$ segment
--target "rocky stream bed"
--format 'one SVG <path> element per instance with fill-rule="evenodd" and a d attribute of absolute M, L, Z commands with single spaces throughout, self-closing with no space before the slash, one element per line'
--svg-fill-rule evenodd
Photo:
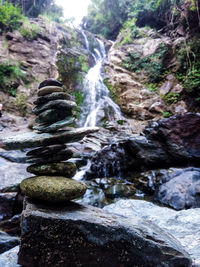
<path fill-rule="evenodd" d="M 69 148 L 73 150 L 73 158 L 69 160 L 77 165 L 77 173 L 73 179 L 84 181 L 88 187 L 85 195 L 81 198 L 76 200 L 77 204 L 69 202 L 59 206 L 38 203 L 27 199 L 22 218 L 21 247 L 19 257 L 24 266 L 63 266 L 62 263 L 67 263 L 71 266 L 102 266 L 106 264 L 110 266 L 170 266 L 200 266 L 199 212 L 200 204 L 200 163 L 199 159 L 200 143 L 200 114 L 187 113 L 150 124 L 141 135 L 133 135 L 101 129 L 96 133 L 91 133 L 81 141 L 67 144 Z M 1 187 L 0 200 L 0 225 L 2 240 L 0 244 L 0 266 L 16 267 L 21 265 L 17 265 L 17 257 L 20 232 L 20 225 L 23 196 L 20 191 L 19 184 L 24 178 L 32 176 L 25 171 L 28 165 L 26 156 L 27 150 L 7 151 L 1 147 L 0 156 Z M 9 138 L 3 138 L 4 148 L 9 146 Z"/>

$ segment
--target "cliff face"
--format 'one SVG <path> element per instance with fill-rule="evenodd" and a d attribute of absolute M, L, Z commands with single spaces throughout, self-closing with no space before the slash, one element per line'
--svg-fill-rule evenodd
<path fill-rule="evenodd" d="M 80 31 L 63 26 L 54 22 L 50 23 L 40 18 L 35 19 L 31 19 L 31 23 L 40 29 L 34 38 L 24 37 L 20 31 L 7 32 L 0 35 L 0 101 L 3 105 L 3 116 L 1 119 L 0 131 L 5 128 L 14 125 L 19 125 L 24 124 L 24 120 L 31 118 L 33 103 L 36 97 L 38 84 L 43 80 L 51 77 L 57 79 L 61 79 L 65 86 L 65 90 L 68 91 L 80 87 L 81 81 L 86 72 L 90 62 L 87 52 L 84 47 L 84 41 Z"/>
<path fill-rule="evenodd" d="M 198 99 L 198 92 L 196 98 L 192 89 L 192 79 L 190 84 L 186 85 L 186 78 L 183 79 L 183 69 L 187 67 L 189 58 L 186 54 L 188 48 L 192 53 L 191 45 L 197 41 L 196 37 L 191 38 L 189 46 L 186 36 L 178 36 L 174 38 L 159 33 L 148 27 L 144 28 L 138 28 L 134 37 L 128 38 L 129 29 L 120 33 L 108 54 L 108 62 L 106 63 L 107 83 L 111 90 L 113 95 L 117 100 L 123 112 L 129 117 L 141 121 L 156 119 L 182 113 L 188 111 L 199 111 Z"/>

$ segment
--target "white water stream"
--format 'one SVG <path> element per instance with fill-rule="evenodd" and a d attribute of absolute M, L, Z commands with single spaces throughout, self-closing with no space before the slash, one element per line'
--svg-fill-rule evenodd
<path fill-rule="evenodd" d="M 82 34 L 84 38 L 85 42 L 86 49 L 91 53 L 94 59 L 95 64 L 88 72 L 84 80 L 83 87 L 83 91 L 86 95 L 83 105 L 81 118 L 80 119 L 80 125 L 84 127 L 93 127 L 99 124 L 102 119 L 106 119 L 107 121 L 111 121 L 124 120 L 119 107 L 116 103 L 114 103 L 110 97 L 108 88 L 104 85 L 102 70 L 104 62 L 106 58 L 106 53 L 103 41 L 97 39 L 98 47 L 94 49 L 94 52 L 91 52 L 89 42 L 86 34 L 82 30 Z"/>

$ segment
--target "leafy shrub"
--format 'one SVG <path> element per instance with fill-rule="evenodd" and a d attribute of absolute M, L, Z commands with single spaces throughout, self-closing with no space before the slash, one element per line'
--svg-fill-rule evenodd
<path fill-rule="evenodd" d="M 5 62 L 0 64 L 0 81 L 1 87 L 4 91 L 8 91 L 12 96 L 15 96 L 16 94 L 16 89 L 19 79 L 24 77 L 24 75 L 20 68 L 19 64 L 12 64 L 8 62 Z"/>
<path fill-rule="evenodd" d="M 164 44 L 160 44 L 155 53 L 151 55 L 141 58 L 140 54 L 136 53 L 130 53 L 129 55 L 123 63 L 123 66 L 127 69 L 131 71 L 139 73 L 143 71 L 144 72 L 149 75 L 149 82 L 152 83 L 158 82 L 161 80 L 163 72 L 165 71 L 164 61 L 166 57 L 168 49 L 166 44 L 162 43 Z"/>
<path fill-rule="evenodd" d="M 20 112 L 22 116 L 25 116 L 27 111 L 27 103 L 26 105 L 27 101 L 27 96 L 25 94 L 21 93 L 17 94 L 16 95 L 15 103 L 19 109 Z"/>
<path fill-rule="evenodd" d="M 23 14 L 22 16 L 21 8 L 17 6 L 16 7 L 11 4 L 12 3 L 6 2 L 2 3 L 1 1 L 0 8 L 0 29 L 1 31 L 14 30 L 18 29 L 21 25 L 24 18 Z"/>
<path fill-rule="evenodd" d="M 75 98 L 75 103 L 76 101 L 77 106 L 82 106 L 84 99 L 84 93 L 79 91 L 74 91 L 73 94 Z"/>
<path fill-rule="evenodd" d="M 19 30 L 23 37 L 27 39 L 28 40 L 33 40 L 37 38 L 38 33 L 43 31 L 43 29 L 39 26 L 30 22 L 28 19 L 25 19 L 22 26 L 21 26 Z"/>
<path fill-rule="evenodd" d="M 176 103 L 180 100 L 180 94 L 178 93 L 169 92 L 168 94 L 163 96 L 164 101 L 165 100 L 167 104 L 171 104 Z"/>
<path fill-rule="evenodd" d="M 189 72 L 185 77 L 183 80 L 183 85 L 185 89 L 188 93 L 193 93 L 195 95 L 200 95 L 200 69 L 197 69 L 195 68 L 190 71 Z"/>
<path fill-rule="evenodd" d="M 173 114 L 169 111 L 163 111 L 163 116 L 164 118 L 168 118 L 172 116 Z"/>

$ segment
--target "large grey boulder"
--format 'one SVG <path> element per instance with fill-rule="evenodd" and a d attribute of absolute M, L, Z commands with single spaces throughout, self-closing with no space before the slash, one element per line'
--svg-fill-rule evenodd
<path fill-rule="evenodd" d="M 178 211 L 173 210 L 169 208 L 163 207 L 158 206 L 150 202 L 142 200 L 130 200 L 120 200 L 113 204 L 104 207 L 104 210 L 111 212 L 114 214 L 121 215 L 125 216 L 130 219 L 135 218 L 135 216 L 148 220 L 154 223 L 177 239 L 181 244 L 185 250 L 189 253 L 193 260 L 195 265 L 193 266 L 200 266 L 200 208 Z"/>
<path fill-rule="evenodd" d="M 191 260 L 188 254 L 182 248 L 179 242 L 167 234 L 156 225 L 144 219 L 135 216 L 132 219 L 107 213 L 98 208 L 80 205 L 72 202 L 69 202 L 62 206 L 45 206 L 41 204 L 28 201 L 26 203 L 22 221 L 22 234 L 21 245 L 19 253 L 19 263 L 24 266 L 30 267 L 41 266 L 90 266 L 149 266 L 191 266 Z"/>

